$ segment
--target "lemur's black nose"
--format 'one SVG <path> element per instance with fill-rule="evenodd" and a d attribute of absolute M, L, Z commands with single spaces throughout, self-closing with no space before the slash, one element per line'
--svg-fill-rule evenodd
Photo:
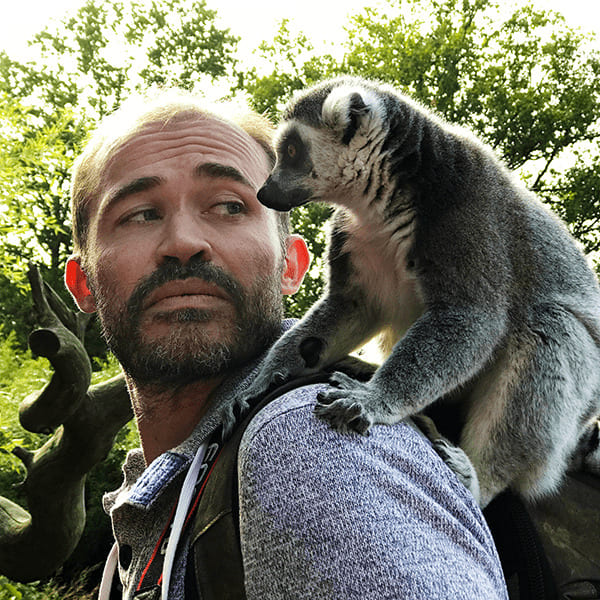
<path fill-rule="evenodd" d="M 258 199 L 265 207 L 280 211 L 287 211 L 291 209 L 291 206 L 286 201 L 283 191 L 278 183 L 270 176 L 262 187 L 258 190 L 257 195 Z"/>
<path fill-rule="evenodd" d="M 301 187 L 287 189 L 271 176 L 270 176 L 262 187 L 258 190 L 257 195 L 258 200 L 265 206 L 272 209 L 283 212 L 288 211 L 309 201 L 311 197 L 311 191 Z"/>
<path fill-rule="evenodd" d="M 272 181 L 270 176 L 259 190 L 258 189 L 257 196 L 258 200 L 265 206 L 269 207 L 269 200 L 272 194 L 273 193 L 269 191 L 276 185 Z"/>

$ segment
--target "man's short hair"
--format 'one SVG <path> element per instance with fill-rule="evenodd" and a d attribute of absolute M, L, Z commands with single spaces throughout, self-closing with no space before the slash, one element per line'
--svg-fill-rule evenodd
<path fill-rule="evenodd" d="M 216 119 L 243 130 L 259 144 L 266 154 L 270 167 L 274 166 L 275 158 L 272 142 L 274 127 L 268 119 L 246 107 L 227 102 L 210 104 L 192 93 L 180 89 L 173 88 L 152 90 L 129 98 L 113 113 L 102 119 L 73 167 L 71 190 L 71 201 L 73 253 L 83 254 L 86 248 L 89 219 L 89 206 L 100 197 L 107 167 L 111 159 L 120 148 L 150 125 L 197 119 Z M 282 242 L 289 234 L 289 213 L 277 213 L 278 228 Z"/>

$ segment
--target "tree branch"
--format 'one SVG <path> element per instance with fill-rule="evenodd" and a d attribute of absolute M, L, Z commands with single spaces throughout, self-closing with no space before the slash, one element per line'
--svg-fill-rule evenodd
<path fill-rule="evenodd" d="M 547 160 L 545 165 L 538 175 L 534 183 L 531 188 L 532 191 L 538 191 L 538 188 L 544 176 L 548 170 L 551 164 L 556 157 L 561 148 L 555 146 L 552 151 L 548 159 Z"/>
<path fill-rule="evenodd" d="M 86 475 L 92 467 L 106 457 L 118 432 L 132 417 L 128 394 L 122 375 L 90 387 L 91 365 L 81 340 L 83 336 L 82 321 L 66 307 L 42 280 L 37 268 L 30 267 L 30 279 L 35 305 L 44 328 L 36 331 L 29 338 L 33 352 L 48 357 L 55 371 L 50 383 L 38 394 L 27 398 L 20 409 L 21 422 L 27 429 L 38 432 L 56 428 L 53 436 L 40 448 L 34 452 L 15 447 L 14 454 L 22 460 L 27 470 L 27 476 L 22 485 L 27 501 L 29 512 L 7 499 L 0 496 L 0 572 L 14 580 L 25 582 L 49 576 L 62 565 L 75 548 L 81 536 L 85 523 L 84 491 Z"/>

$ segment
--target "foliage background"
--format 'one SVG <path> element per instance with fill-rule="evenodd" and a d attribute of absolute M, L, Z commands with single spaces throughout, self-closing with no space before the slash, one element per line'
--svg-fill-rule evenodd
<path fill-rule="evenodd" d="M 22 430 L 17 419 L 18 404 L 31 392 L 42 387 L 51 375 L 48 364 L 27 351 L 27 335 L 34 325 L 25 273 L 30 260 L 41 265 L 46 280 L 69 301 L 62 285 L 62 268 L 71 248 L 68 200 L 69 170 L 94 123 L 137 89 L 159 84 L 176 85 L 245 100 L 276 120 L 281 107 L 294 91 L 326 77 L 349 73 L 388 82 L 409 93 L 450 121 L 470 127 L 501 154 L 506 163 L 564 219 L 597 270 L 600 245 L 600 59 L 589 37 L 571 28 L 559 14 L 536 10 L 527 3 L 502 19 L 494 0 L 391 0 L 382 8 L 361 10 L 349 20 L 341 57 L 316 52 L 310 39 L 302 33 L 293 33 L 289 22 L 283 21 L 276 36 L 258 47 L 251 67 L 239 60 L 237 38 L 216 23 L 216 14 L 200 0 L 156 0 L 148 4 L 88 0 L 78 11 L 31 39 L 38 60 L 22 63 L 0 51 L 0 494 L 23 503 L 17 485 L 25 471 L 10 451 L 17 445 L 35 450 L 45 438 Z M 26 586 L 0 578 L 0 598 L 82 597 L 97 584 L 99 566 L 110 545 L 110 532 L 99 502 L 102 492 L 118 486 L 123 455 L 138 442 L 132 425 L 123 430 L 107 460 L 90 474 L 87 492 L 88 524 L 79 548 L 53 581 Z M 314 204 L 292 214 L 294 226 L 307 240 L 315 261 L 301 292 L 287 301 L 288 314 L 300 317 L 322 290 L 323 224 L 331 210 Z M 97 325 L 88 332 L 87 347 L 96 364 L 95 381 L 112 376 L 118 370 L 99 337 Z"/>

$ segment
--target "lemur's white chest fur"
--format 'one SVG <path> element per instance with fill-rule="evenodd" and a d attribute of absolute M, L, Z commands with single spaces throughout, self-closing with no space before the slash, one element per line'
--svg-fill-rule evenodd
<path fill-rule="evenodd" d="M 335 164 L 329 184 L 330 189 L 339 190 L 338 195 L 332 194 L 334 204 L 343 206 L 349 215 L 345 222 L 345 228 L 348 236 L 344 249 L 350 253 L 352 262 L 357 275 L 357 282 L 366 294 L 371 314 L 375 315 L 385 332 L 386 341 L 382 345 L 382 350 L 390 349 L 423 313 L 424 305 L 422 294 L 414 269 L 409 268 L 407 255 L 414 241 L 415 218 L 410 190 L 399 191 L 391 180 L 386 155 L 380 150 L 385 138 L 385 130 L 380 127 L 379 119 L 375 118 L 364 125 L 365 133 L 356 135 L 346 147 L 338 148 L 337 162 L 333 162 L 333 157 L 324 157 L 318 164 Z"/>
<path fill-rule="evenodd" d="M 423 313 L 424 305 L 422 293 L 419 282 L 413 270 L 407 265 L 407 254 L 413 242 L 413 226 L 409 213 L 399 219 L 408 224 L 404 228 L 398 229 L 398 218 L 386 224 L 376 215 L 354 215 L 346 221 L 346 229 L 348 236 L 344 249 L 349 252 L 357 277 L 357 282 L 364 291 L 370 306 L 370 312 L 378 317 L 380 326 L 386 329 L 386 337 L 391 338 L 383 345 L 394 344 Z"/>

